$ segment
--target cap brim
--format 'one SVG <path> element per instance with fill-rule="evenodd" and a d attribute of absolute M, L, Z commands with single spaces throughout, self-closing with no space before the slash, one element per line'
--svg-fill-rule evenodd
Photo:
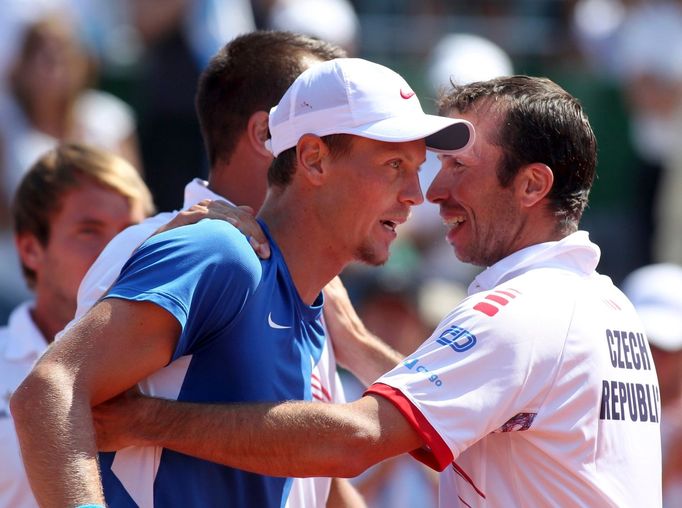
<path fill-rule="evenodd" d="M 474 140 L 474 129 L 471 123 L 465 120 L 424 114 L 412 117 L 394 117 L 344 130 L 345 133 L 352 134 L 381 141 L 394 142 L 407 142 L 425 138 L 427 149 L 438 153 L 456 153 L 470 147 Z"/>

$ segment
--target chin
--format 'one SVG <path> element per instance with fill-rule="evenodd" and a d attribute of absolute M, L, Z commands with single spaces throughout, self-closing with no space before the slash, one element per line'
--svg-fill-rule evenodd
<path fill-rule="evenodd" d="M 477 266 L 484 267 L 489 266 L 483 261 L 477 258 L 469 253 L 459 251 L 453 247 L 454 252 L 455 256 L 460 262 Z"/>
<path fill-rule="evenodd" d="M 387 261 L 389 257 L 388 250 L 382 250 L 381 252 L 376 249 L 365 246 L 366 247 L 362 247 L 356 251 L 355 260 L 362 263 L 372 266 L 379 266 L 384 265 Z"/>

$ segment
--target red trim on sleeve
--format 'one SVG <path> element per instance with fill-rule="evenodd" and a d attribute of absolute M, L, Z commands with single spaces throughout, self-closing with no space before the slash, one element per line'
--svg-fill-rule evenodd
<path fill-rule="evenodd" d="M 508 299 L 504 298 L 501 296 L 491 293 L 492 294 L 488 294 L 485 298 L 499 304 L 504 306 L 508 303 Z"/>
<path fill-rule="evenodd" d="M 442 471 L 453 462 L 454 456 L 445 442 L 420 411 L 401 391 L 394 387 L 381 383 L 375 383 L 366 390 L 365 394 L 373 394 L 381 396 L 392 402 L 410 424 L 424 440 L 425 446 L 410 452 L 413 457 L 436 471 Z"/>
<path fill-rule="evenodd" d="M 491 317 L 495 315 L 499 310 L 499 308 L 490 304 L 486 302 L 481 301 L 474 306 L 473 309 L 483 313 Z"/>

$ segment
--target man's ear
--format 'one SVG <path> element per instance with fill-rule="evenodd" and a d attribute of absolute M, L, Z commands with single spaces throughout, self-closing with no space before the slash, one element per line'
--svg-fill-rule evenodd
<path fill-rule="evenodd" d="M 265 142 L 268 138 L 268 113 L 264 111 L 257 111 L 249 117 L 246 133 L 249 143 L 254 150 L 265 157 L 272 157 L 272 155 L 265 147 Z"/>
<path fill-rule="evenodd" d="M 42 264 L 44 259 L 45 248 L 37 238 L 32 233 L 20 233 L 15 238 L 15 244 L 22 264 L 37 273 Z"/>
<path fill-rule="evenodd" d="M 300 171 L 313 185 L 317 185 L 321 184 L 325 176 L 324 161 L 329 155 L 329 149 L 322 139 L 318 136 L 311 134 L 305 134 L 300 138 L 296 148 L 297 152 L 297 163 L 298 165 L 297 172 Z"/>
<path fill-rule="evenodd" d="M 553 172 L 550 167 L 545 164 L 539 163 L 530 163 L 521 168 L 516 178 L 516 187 L 520 202 L 523 207 L 529 208 L 534 206 L 550 193 L 554 179 Z"/>

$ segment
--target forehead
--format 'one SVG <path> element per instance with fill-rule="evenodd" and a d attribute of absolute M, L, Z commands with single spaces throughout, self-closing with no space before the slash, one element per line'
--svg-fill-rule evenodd
<path fill-rule="evenodd" d="M 133 206 L 132 200 L 126 196 L 112 188 L 81 178 L 76 186 L 72 187 L 61 196 L 60 206 L 55 215 L 63 220 L 83 220 L 87 218 L 103 220 L 116 219 L 122 214 L 128 214 Z"/>
<path fill-rule="evenodd" d="M 421 139 L 413 141 L 395 143 L 375 140 L 358 136 L 352 136 L 351 145 L 351 155 L 374 155 L 378 157 L 399 157 L 415 164 L 421 164 L 425 161 L 426 149 L 425 139 Z"/>
<path fill-rule="evenodd" d="M 497 144 L 496 142 L 499 138 L 500 131 L 504 120 L 504 114 L 499 108 L 489 104 L 489 101 L 481 101 L 465 112 L 461 112 L 456 109 L 451 109 L 446 116 L 453 118 L 459 118 L 467 120 L 473 124 L 475 132 L 475 144 L 479 144 L 483 142 L 487 144 Z"/>

